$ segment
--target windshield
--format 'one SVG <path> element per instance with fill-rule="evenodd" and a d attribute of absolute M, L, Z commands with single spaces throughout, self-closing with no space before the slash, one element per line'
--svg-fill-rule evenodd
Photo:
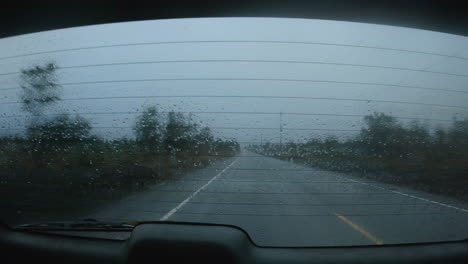
<path fill-rule="evenodd" d="M 51 31 L 0 39 L 0 221 L 12 225 L 68 221 L 80 223 L 86 219 L 108 222 L 148 221 L 180 221 L 236 225 L 245 230 L 256 244 L 264 246 L 335 246 L 374 245 L 459 240 L 468 238 L 468 85 L 468 38 L 460 36 L 413 29 L 369 24 L 301 19 L 219 18 L 215 19 L 179 19 L 98 25 Z"/>

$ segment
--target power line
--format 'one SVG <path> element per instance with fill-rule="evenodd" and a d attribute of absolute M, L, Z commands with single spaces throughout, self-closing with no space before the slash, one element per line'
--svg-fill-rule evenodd
<path fill-rule="evenodd" d="M 142 79 L 120 80 L 89 81 L 85 82 L 76 82 L 62 83 L 57 85 L 64 86 L 85 85 L 115 83 L 145 82 L 154 82 L 177 81 L 262 81 L 285 82 L 302 82 L 325 83 L 332 83 L 343 84 L 360 85 L 394 87 L 414 89 L 429 90 L 448 92 L 461 93 L 468 94 L 468 91 L 457 90 L 436 88 L 418 86 L 398 85 L 394 84 L 378 83 L 356 82 L 341 81 L 321 80 L 295 79 L 282 79 L 260 78 L 164 78 L 162 79 Z M 17 90 L 21 88 L 20 86 L 1 88 L 0 91 L 13 90 Z"/>
<path fill-rule="evenodd" d="M 398 67 L 377 65 L 357 64 L 347 63 L 329 62 L 311 61 L 289 60 L 253 60 L 231 59 L 206 59 L 204 60 L 167 60 L 151 61 L 129 62 L 113 63 L 91 64 L 86 65 L 64 66 L 58 67 L 58 69 L 70 69 L 85 68 L 96 67 L 115 66 L 132 65 L 155 64 L 180 63 L 251 63 L 272 63 L 295 64 L 331 65 L 336 66 L 353 67 L 376 68 L 380 69 L 395 70 L 415 72 L 427 73 L 461 77 L 468 77 L 468 75 L 447 72 L 433 71 L 423 69 L 419 69 Z M 0 76 L 5 76 L 17 74 L 21 72 L 8 72 L 6 73 L 0 73 Z"/>
<path fill-rule="evenodd" d="M 261 81 L 284 82 L 328 83 L 344 84 L 359 85 L 371 86 L 392 87 L 414 89 L 429 90 L 438 91 L 459 93 L 463 93 L 468 94 L 468 91 L 455 90 L 451 89 L 433 88 L 429 87 L 415 86 L 392 84 L 383 83 L 365 82 L 356 82 L 342 81 L 324 80 L 302 79 L 293 79 L 271 78 L 161 78 L 157 79 L 140 79 L 118 80 L 91 81 L 81 82 L 72 82 L 57 84 L 63 86 L 85 85 L 104 84 L 111 83 L 154 82 L 177 81 Z M 20 86 L 1 88 L 0 90 L 17 90 L 21 88 Z"/>
<path fill-rule="evenodd" d="M 220 43 L 247 43 L 270 44 L 281 44 L 304 45 L 331 46 L 365 49 L 370 49 L 410 53 L 434 56 L 464 60 L 468 60 L 467 57 L 446 54 L 434 52 L 422 51 L 408 49 L 404 49 L 384 47 L 364 45 L 348 44 L 337 43 L 317 42 L 293 41 L 258 40 L 196 40 L 190 41 L 184 40 L 186 41 L 166 41 L 150 42 L 128 43 L 104 45 L 99 45 L 62 49 L 50 50 L 48 51 L 34 52 L 1 57 L 0 60 L 31 56 L 74 51 L 98 49 L 106 48 L 123 47 L 145 46 L 156 45 L 185 44 L 197 44 Z"/>
<path fill-rule="evenodd" d="M 210 127 L 211 129 L 228 130 L 276 130 L 279 128 L 267 127 Z M 355 129 L 338 129 L 306 128 L 283 128 L 284 130 L 315 131 L 334 131 L 355 132 L 359 131 L 361 130 Z M 135 127 L 131 126 L 94 126 L 91 128 L 100 129 L 129 129 L 129 128 L 133 129 Z M 2 130 L 23 130 L 28 128 L 24 127 L 22 128 L 0 128 Z"/>
<path fill-rule="evenodd" d="M 97 97 L 69 98 L 61 99 L 58 101 L 68 101 L 101 100 L 126 99 L 138 99 L 161 98 L 227 98 L 250 99 L 278 99 L 311 100 L 318 100 L 341 101 L 345 101 L 364 102 L 369 103 L 373 102 L 380 103 L 404 104 L 411 105 L 416 105 L 436 107 L 458 108 L 463 109 L 468 109 L 468 107 L 464 106 L 451 105 L 437 104 L 421 103 L 415 102 L 397 101 L 383 100 L 365 99 L 343 98 L 322 97 L 292 96 L 253 96 L 231 95 L 160 95 L 154 96 L 150 95 L 142 96 L 119 96 Z M 13 102 L 4 102 L 0 104 L 6 105 L 11 104 L 21 104 L 22 102 L 18 101 Z"/>
<path fill-rule="evenodd" d="M 278 115 L 278 112 L 261 112 L 245 111 L 241 112 L 231 111 L 176 111 L 184 114 L 217 114 L 224 115 L 234 114 L 244 115 L 242 114 L 251 115 Z M 282 112 L 283 115 L 288 115 L 311 116 L 324 116 L 347 117 L 357 117 L 362 118 L 368 115 L 346 114 L 340 114 L 318 113 L 311 113 L 289 112 Z M 116 112 L 74 112 L 71 114 L 80 115 L 112 115 L 135 114 L 141 114 L 141 111 L 120 111 Z M 0 116 L 0 118 L 25 118 L 31 116 L 59 116 L 64 114 L 62 113 L 49 113 L 51 114 L 33 115 L 8 115 Z M 436 121 L 447 122 L 451 122 L 454 120 L 446 119 L 420 118 L 418 117 L 411 117 L 393 116 L 399 119 L 419 120 Z M 171 111 L 161 111 L 158 113 L 168 113 Z"/>

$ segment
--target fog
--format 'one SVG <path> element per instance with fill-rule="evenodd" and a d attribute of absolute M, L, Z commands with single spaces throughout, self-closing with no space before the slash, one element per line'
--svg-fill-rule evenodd
<path fill-rule="evenodd" d="M 367 24 L 318 20 L 262 18 L 211 18 L 207 19 L 183 19 L 122 23 L 73 28 L 0 39 L 0 133 L 4 135 L 21 134 L 27 124 L 27 113 L 21 111 L 19 102 L 19 70 L 53 61 L 59 66 L 58 79 L 62 86 L 62 101 L 48 109 L 47 114 L 63 112 L 77 113 L 92 121 L 94 133 L 104 138 L 131 137 L 135 118 L 144 106 L 155 105 L 163 112 L 174 110 L 193 114 L 193 119 L 205 126 L 209 126 L 217 136 L 236 139 L 241 143 L 272 141 L 302 141 L 314 136 L 333 135 L 343 138 L 357 134 L 363 124 L 363 116 L 376 112 L 383 112 L 397 117 L 404 123 L 418 118 L 432 127 L 449 124 L 453 118 L 462 119 L 468 117 L 468 37 L 404 28 Z"/>

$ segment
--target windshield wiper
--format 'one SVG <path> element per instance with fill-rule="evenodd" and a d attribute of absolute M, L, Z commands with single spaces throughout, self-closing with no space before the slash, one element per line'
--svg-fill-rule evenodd
<path fill-rule="evenodd" d="M 137 224 L 136 222 L 102 222 L 94 220 L 86 219 L 82 221 L 58 222 L 48 222 L 40 223 L 24 224 L 13 227 L 17 230 L 42 231 L 101 231 L 124 232 L 132 231 Z"/>

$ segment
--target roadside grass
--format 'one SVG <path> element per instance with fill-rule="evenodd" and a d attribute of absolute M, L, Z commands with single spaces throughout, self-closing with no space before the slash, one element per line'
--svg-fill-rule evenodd
<path fill-rule="evenodd" d="M 374 157 L 362 155 L 336 155 L 332 157 L 325 155 L 311 155 L 300 157 L 285 155 L 281 156 L 277 155 L 270 155 L 275 158 L 283 160 L 289 160 L 305 166 L 313 167 L 331 171 L 350 173 L 355 176 L 391 184 L 403 186 L 456 199 L 464 202 L 468 202 L 468 157 L 435 161 L 415 161 L 411 159 L 378 159 Z"/>
<path fill-rule="evenodd" d="M 90 212 L 107 204 L 118 201 L 128 196 L 145 190 L 154 185 L 188 171 L 203 168 L 226 156 L 199 156 L 188 153 L 181 153 L 175 156 L 171 156 L 166 153 L 151 153 L 134 151 L 130 156 L 128 152 L 117 153 L 99 153 L 101 157 L 93 157 L 94 163 L 78 166 L 65 164 L 71 160 L 76 163 L 76 158 L 67 157 L 65 153 L 55 153 L 46 159 L 55 161 L 50 166 L 38 169 L 34 167 L 27 153 L 13 153 L 18 159 L 10 167 L 3 165 L 0 170 L 0 220 L 10 225 L 15 225 L 23 223 L 43 221 L 60 221 L 77 220 Z M 18 165 L 20 160 L 23 165 L 20 169 Z M 75 152 L 69 152 L 75 156 Z M 103 162 L 97 162 L 100 158 Z"/>

